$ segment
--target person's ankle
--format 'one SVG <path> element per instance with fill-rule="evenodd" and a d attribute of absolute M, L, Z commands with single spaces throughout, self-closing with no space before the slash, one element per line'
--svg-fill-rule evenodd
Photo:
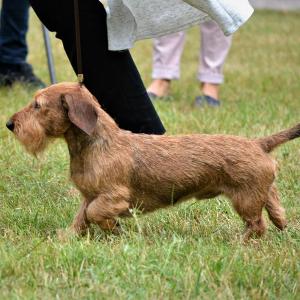
<path fill-rule="evenodd" d="M 167 79 L 154 79 L 146 90 L 150 93 L 152 93 L 159 97 L 164 97 L 168 96 L 170 89 L 171 81 Z"/>
<path fill-rule="evenodd" d="M 207 83 L 201 83 L 201 90 L 203 94 L 211 97 L 215 99 L 219 99 L 219 84 Z"/>

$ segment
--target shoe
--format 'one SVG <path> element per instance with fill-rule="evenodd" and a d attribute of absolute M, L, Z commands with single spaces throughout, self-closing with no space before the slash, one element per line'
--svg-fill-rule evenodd
<path fill-rule="evenodd" d="M 221 104 L 220 100 L 219 100 L 207 95 L 200 95 L 202 96 L 197 96 L 195 99 L 195 103 L 194 103 L 196 107 L 204 107 L 206 105 L 214 107 L 219 107 Z"/>
<path fill-rule="evenodd" d="M 43 88 L 47 86 L 33 73 L 32 65 L 31 67 L 31 65 L 27 63 L 19 64 L 12 64 L 0 63 L 0 86 L 10 86 L 17 82 L 23 83 L 31 86 L 35 88 Z"/>
<path fill-rule="evenodd" d="M 155 101 L 158 97 L 159 98 L 155 93 L 151 92 L 147 92 L 149 97 L 151 100 L 151 101 Z"/>
<path fill-rule="evenodd" d="M 173 99 L 173 97 L 169 95 L 163 96 L 159 96 L 152 92 L 148 92 L 147 90 L 147 93 L 152 102 L 156 101 L 157 100 L 169 101 Z"/>

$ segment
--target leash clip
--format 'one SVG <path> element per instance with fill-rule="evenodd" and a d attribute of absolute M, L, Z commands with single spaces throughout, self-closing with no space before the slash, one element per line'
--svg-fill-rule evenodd
<path fill-rule="evenodd" d="M 78 74 L 77 76 L 78 82 L 81 86 L 82 85 L 84 81 L 84 75 L 82 74 Z"/>

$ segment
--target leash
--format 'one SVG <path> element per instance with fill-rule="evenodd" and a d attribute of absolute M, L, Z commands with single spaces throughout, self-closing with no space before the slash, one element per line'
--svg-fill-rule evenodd
<path fill-rule="evenodd" d="M 77 66 L 77 78 L 78 82 L 82 87 L 84 80 L 84 78 L 82 64 L 82 53 L 81 48 L 80 29 L 80 24 L 79 9 L 79 5 L 78 0 L 74 0 L 74 8 L 75 28 L 75 32 L 76 46 Z"/>

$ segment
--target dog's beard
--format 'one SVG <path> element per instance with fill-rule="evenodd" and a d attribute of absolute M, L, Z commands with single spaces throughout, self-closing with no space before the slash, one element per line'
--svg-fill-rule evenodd
<path fill-rule="evenodd" d="M 44 151 L 47 146 L 49 141 L 43 128 L 38 123 L 31 120 L 28 120 L 26 126 L 20 124 L 16 124 L 16 127 L 14 131 L 16 137 L 24 147 L 25 147 L 26 151 L 35 156 L 40 153 Z M 30 130 L 29 130 L 25 128 L 30 128 Z"/>

